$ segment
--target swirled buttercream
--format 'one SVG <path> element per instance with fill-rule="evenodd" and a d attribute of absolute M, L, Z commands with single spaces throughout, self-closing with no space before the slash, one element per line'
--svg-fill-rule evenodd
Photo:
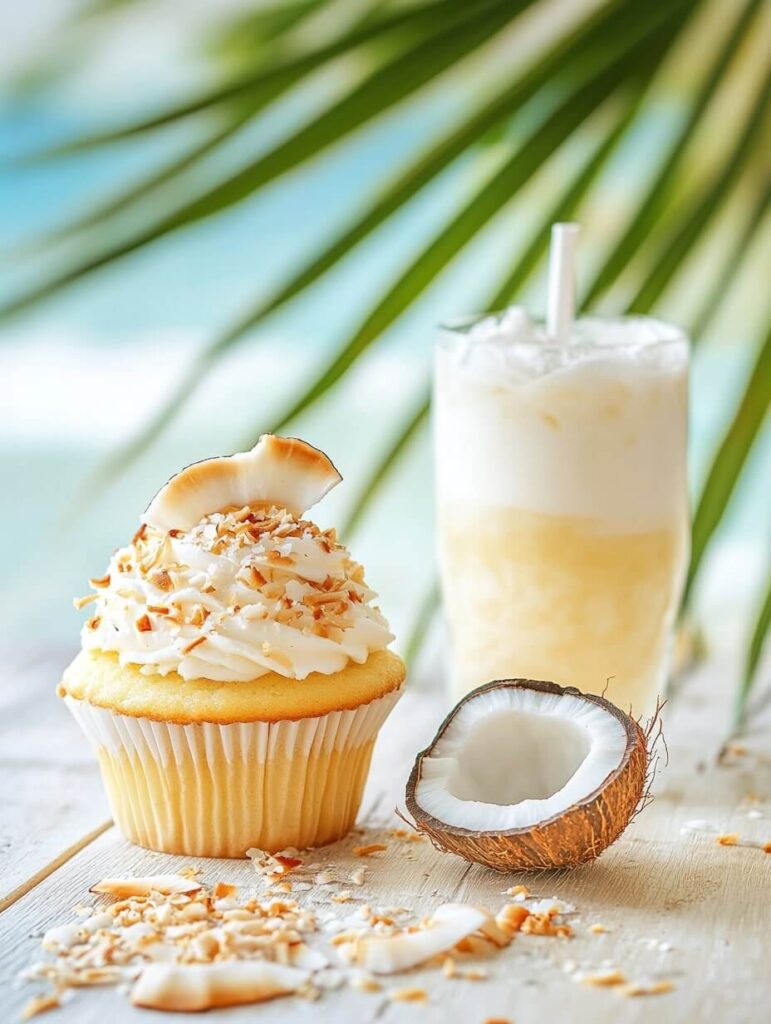
<path fill-rule="evenodd" d="M 104 578 L 90 580 L 95 593 L 75 604 L 93 603 L 93 611 L 82 632 L 83 648 L 117 653 L 122 664 L 137 664 L 143 672 L 222 681 L 248 681 L 270 672 L 301 680 L 313 672 L 333 674 L 351 661 L 363 663 L 372 651 L 384 649 L 393 638 L 383 614 L 371 603 L 376 596 L 365 584 L 362 570 L 333 534 L 276 506 L 211 513 L 192 529 L 163 531 L 143 524 L 131 544 L 115 552 Z"/>

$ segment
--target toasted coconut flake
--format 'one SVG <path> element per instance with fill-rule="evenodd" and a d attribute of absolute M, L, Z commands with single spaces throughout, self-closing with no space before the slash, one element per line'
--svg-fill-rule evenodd
<path fill-rule="evenodd" d="M 602 971 L 580 973 L 575 976 L 576 980 L 585 985 L 592 987 L 614 987 L 626 983 L 626 978 L 620 970 L 614 968 Z"/>
<path fill-rule="evenodd" d="M 40 1014 L 49 1010 L 57 1008 L 61 1005 L 60 998 L 56 993 L 48 994 L 34 997 L 26 1003 L 21 1012 L 21 1021 L 27 1021 Z"/>
<path fill-rule="evenodd" d="M 371 844 L 354 846 L 352 851 L 355 857 L 368 857 L 376 853 L 387 851 L 387 845 L 378 843 L 373 843 Z"/>
<path fill-rule="evenodd" d="M 726 833 L 718 835 L 716 839 L 717 844 L 723 846 L 735 846 L 739 844 L 740 835 L 736 831 L 731 833 Z"/>
<path fill-rule="evenodd" d="M 232 961 L 217 963 L 195 964 L 151 964 L 144 969 L 131 991 L 131 1003 L 136 1006 L 168 1011 L 198 1011 L 214 1008 L 261 1002 L 296 991 L 309 981 L 309 973 L 298 968 L 260 961 Z"/>
<path fill-rule="evenodd" d="M 414 986 L 391 990 L 389 993 L 389 1000 L 399 1002 L 424 1002 L 428 1001 L 428 994 L 424 988 Z"/>
<path fill-rule="evenodd" d="M 511 903 L 503 907 L 496 917 L 496 923 L 503 932 L 512 935 L 521 930 L 523 923 L 530 915 L 530 911 L 520 903 Z"/>
<path fill-rule="evenodd" d="M 663 979 L 658 981 L 648 982 L 631 982 L 622 986 L 618 989 L 619 993 L 625 996 L 630 997 L 657 995 L 665 994 L 673 991 L 674 987 L 673 982 Z"/>
<path fill-rule="evenodd" d="M 208 514 L 228 508 L 240 509 L 274 503 L 298 515 L 316 503 L 342 478 L 326 455 L 303 441 L 265 434 L 250 451 L 225 457 L 211 459 L 188 466 L 170 480 L 155 496 L 144 515 L 145 522 L 164 530 L 177 529 L 190 529 Z"/>
<path fill-rule="evenodd" d="M 201 889 L 201 884 L 191 878 L 178 875 L 157 875 L 143 877 L 120 879 L 104 879 L 91 887 L 90 892 L 112 895 L 120 899 L 141 896 L 149 896 L 153 891 L 164 895 L 193 893 Z"/>
<path fill-rule="evenodd" d="M 479 929 L 488 921 L 489 916 L 486 912 L 465 904 L 445 904 L 439 907 L 423 927 L 414 931 L 404 931 L 390 935 L 371 935 L 359 937 L 341 947 L 341 954 L 351 962 L 375 974 L 391 974 L 410 969 L 442 953 L 447 952 L 463 939 Z"/>

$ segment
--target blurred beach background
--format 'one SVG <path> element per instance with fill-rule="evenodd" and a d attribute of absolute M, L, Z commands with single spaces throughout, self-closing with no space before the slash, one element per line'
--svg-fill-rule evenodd
<path fill-rule="evenodd" d="M 219 108 L 179 118 L 164 126 L 56 156 L 24 157 L 170 109 L 254 67 L 308 52 L 357 24 L 410 6 L 403 3 L 203 0 L 30 0 L 0 5 L 0 216 L 3 256 L 0 368 L 0 492 L 3 620 L 9 640 L 18 650 L 75 646 L 82 616 L 70 604 L 135 530 L 139 515 L 158 487 L 182 464 L 249 446 L 314 383 L 403 272 L 537 128 L 561 94 L 547 84 L 432 179 L 311 286 L 200 371 L 201 382 L 169 424 L 118 474 L 110 462 L 157 414 L 201 352 L 361 215 L 402 169 L 471 113 L 495 86 L 604 4 L 579 0 L 510 3 L 512 19 L 405 98 L 222 212 L 196 220 L 32 302 L 16 302 L 95 253 L 229 176 L 325 113 L 397 50 L 355 47 L 296 82 L 176 177 L 92 227 L 54 239 L 54 233 L 191 150 L 222 128 Z M 513 194 L 362 351 L 338 380 L 282 429 L 327 450 L 346 480 L 318 510 L 323 526 L 341 523 L 366 491 L 368 500 L 345 538 L 365 567 L 404 648 L 434 583 L 430 427 L 423 417 L 389 459 L 429 384 L 435 324 L 454 315 L 482 311 L 515 258 L 546 230 L 545 218 L 615 124 L 616 109 L 602 103 Z M 689 142 L 688 154 L 646 245 L 593 306 L 601 312 L 622 313 L 642 279 L 667 257 L 667 237 L 724 167 L 770 71 L 771 11 L 766 4 L 713 0 L 693 5 L 686 28 L 662 57 L 653 82 L 571 214 L 583 224 L 580 280 L 588 287 L 664 160 L 721 48 L 742 17 L 746 20 L 730 62 Z M 754 366 L 757 373 L 771 323 L 771 219 L 767 203 L 769 164 L 768 104 L 763 100 L 751 150 L 652 306 L 654 314 L 700 332 L 693 360 L 690 449 L 692 498 L 697 506 L 721 445 L 737 419 Z M 767 586 L 771 553 L 771 441 L 767 379 L 751 397 L 753 429 L 696 581 L 689 618 L 701 627 L 711 648 L 731 647 L 742 664 Z M 542 314 L 545 284 L 543 248 L 515 298 Z M 295 21 L 277 31 L 275 10 L 298 11 Z M 388 470 L 375 480 L 372 468 L 385 461 Z"/>

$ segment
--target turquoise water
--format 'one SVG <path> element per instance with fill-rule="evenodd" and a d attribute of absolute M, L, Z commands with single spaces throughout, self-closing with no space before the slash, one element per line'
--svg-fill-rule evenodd
<path fill-rule="evenodd" d="M 273 185 L 260 197 L 131 256 L 4 327 L 0 352 L 0 475 L 0 536 L 6 620 L 20 639 L 74 639 L 81 617 L 71 610 L 71 595 L 84 592 L 88 575 L 99 575 L 110 551 L 133 533 L 138 514 L 161 483 L 181 464 L 242 446 L 264 428 L 336 347 L 343 343 L 384 289 L 469 191 L 480 174 L 470 161 L 461 162 L 307 294 L 252 335 L 213 372 L 169 431 L 125 476 L 106 489 L 94 489 L 82 501 L 81 482 L 163 399 L 195 351 L 333 234 L 450 113 L 454 97 L 434 95 L 405 116 L 392 115 L 313 165 Z M 433 327 L 440 319 L 478 308 L 500 268 L 554 186 L 530 188 L 499 224 L 485 232 L 340 386 L 292 428 L 329 451 L 346 480 L 320 511 L 325 525 L 337 522 L 427 378 Z M 5 166 L 0 184 L 0 213 L 6 250 L 4 294 L 42 276 L 64 255 L 49 251 L 23 262 L 13 255 L 14 244 L 72 216 L 166 156 L 167 146 L 152 142 L 25 169 Z M 428 433 L 402 461 L 353 543 L 399 634 L 404 636 L 432 572 L 433 542 Z M 771 477 L 771 437 L 766 429 L 734 499 L 702 591 L 707 615 L 745 621 L 768 554 L 767 494 Z M 747 370 L 752 346 L 738 342 L 759 338 L 756 319 L 745 314 L 747 286 L 739 284 L 736 300 L 694 360 L 691 447 L 693 488 L 696 492 Z M 73 135 L 82 125 L 52 100 L 5 107 L 0 127 L 9 154 Z M 536 309 L 541 300 L 543 281 L 539 279 L 525 296 Z M 629 152 L 615 169 L 619 183 L 628 179 Z M 729 315 L 739 325 L 734 338 L 725 335 Z M 613 197 L 622 187 L 610 179 L 605 186 Z"/>

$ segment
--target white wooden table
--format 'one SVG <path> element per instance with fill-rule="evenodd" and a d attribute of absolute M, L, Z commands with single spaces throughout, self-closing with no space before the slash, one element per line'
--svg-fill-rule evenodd
<path fill-rule="evenodd" d="M 748 752 L 719 767 L 714 761 L 728 718 L 733 682 L 728 667 L 711 663 L 688 679 L 664 719 L 671 762 L 658 775 L 655 800 L 613 848 L 591 866 L 537 877 L 501 875 L 436 851 L 426 842 L 405 844 L 389 835 L 414 753 L 428 742 L 444 712 L 440 695 L 419 688 L 407 693 L 381 734 L 360 820 L 369 841 L 387 841 L 388 851 L 364 862 L 351 856 L 354 837 L 326 849 L 317 859 L 356 866 L 366 863 L 367 878 L 356 898 L 374 905 L 403 905 L 425 912 L 450 899 L 498 908 L 505 900 L 504 889 L 520 881 L 544 896 L 558 896 L 576 905 L 573 939 L 518 936 L 508 949 L 486 960 L 488 981 L 447 980 L 434 968 L 387 980 L 383 992 L 370 994 L 348 989 L 327 993 L 316 1003 L 290 998 L 263 1005 L 211 1012 L 206 1019 L 214 1024 L 255 1020 L 296 1024 L 307 1021 L 482 1022 L 492 1018 L 523 1024 L 539 1022 L 693 1022 L 723 1024 L 767 1021 L 771 1012 L 771 857 L 756 848 L 720 846 L 709 833 L 680 833 L 683 824 L 698 818 L 748 839 L 771 841 L 771 763 L 761 727 Z M 148 852 L 127 843 L 112 825 L 91 753 L 53 689 L 68 651 L 7 669 L 0 681 L 0 761 L 3 777 L 0 811 L 0 1022 L 13 1021 L 36 988 L 15 980 L 24 967 L 41 958 L 39 942 L 44 929 L 70 919 L 73 907 L 88 898 L 87 888 L 100 877 L 171 872 L 192 861 Z M 168 1022 L 169 1016 L 135 1008 L 115 989 L 89 989 L 42 1019 L 65 1024 Z M 586 969 L 616 966 L 630 979 L 667 979 L 675 986 L 667 995 L 631 998 L 578 983 L 564 967 L 571 962 Z M 247 861 L 200 861 L 203 881 L 227 880 L 258 894 L 262 883 Z M 429 993 L 428 1003 L 390 1002 L 388 988 L 422 985 Z M 313 889 L 296 897 L 316 907 L 328 905 L 329 893 Z M 595 935 L 589 926 L 602 923 L 608 932 Z"/>

